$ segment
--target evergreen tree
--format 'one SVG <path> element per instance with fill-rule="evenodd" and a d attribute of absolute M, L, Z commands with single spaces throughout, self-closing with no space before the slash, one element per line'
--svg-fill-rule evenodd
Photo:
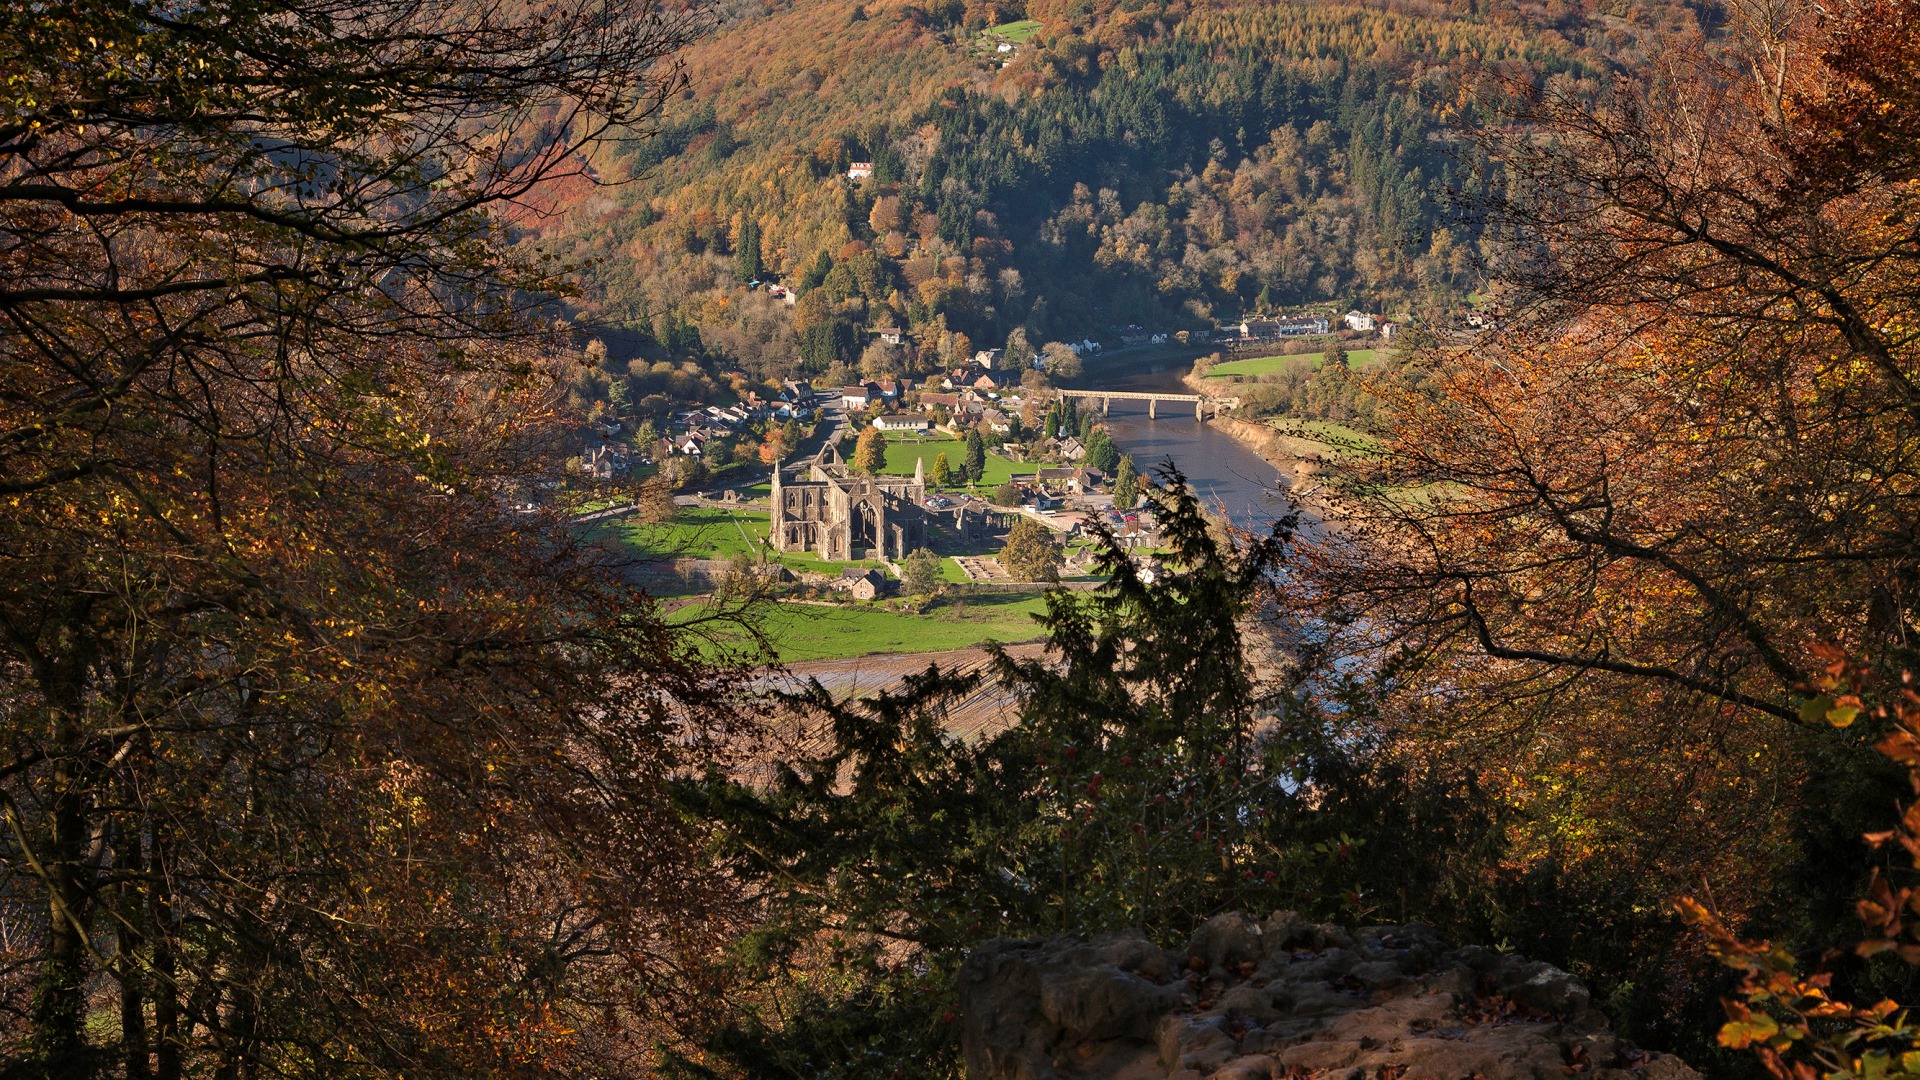
<path fill-rule="evenodd" d="M 952 486 L 953 480 L 953 473 L 946 454 L 943 450 L 936 457 L 931 470 L 931 479 L 936 487 L 944 488 Z"/>
<path fill-rule="evenodd" d="M 823 372 L 836 363 L 846 364 L 854 362 L 858 357 L 858 335 L 851 321 L 840 315 L 811 324 L 801 336 L 800 347 L 804 370 L 811 372 Z"/>
<path fill-rule="evenodd" d="M 1086 443 L 1086 453 L 1084 464 L 1089 468 L 1096 469 L 1105 474 L 1112 474 L 1120 460 L 1120 453 L 1105 428 L 1097 428 L 1089 436 Z"/>
<path fill-rule="evenodd" d="M 968 482 L 975 483 L 983 478 L 985 466 L 985 448 L 983 440 L 977 429 L 970 429 L 966 437 L 963 461 L 963 466 Z"/>
<path fill-rule="evenodd" d="M 742 282 L 758 280 L 763 272 L 760 226 L 749 216 L 743 223 L 735 242 L 734 263 L 734 275 Z"/>
<path fill-rule="evenodd" d="M 1138 472 L 1131 455 L 1124 455 L 1120 460 L 1115 470 L 1111 489 L 1114 506 L 1122 510 L 1131 509 L 1138 500 L 1139 494 Z"/>
<path fill-rule="evenodd" d="M 930 668 L 894 691 L 842 704 L 818 688 L 790 702 L 829 721 L 830 744 L 754 789 L 719 772 L 683 787 L 687 811 L 716 823 L 716 854 L 729 875 L 768 887 L 771 907 L 755 938 L 753 974 L 787 995 L 784 1026 L 748 1022 L 713 1034 L 706 1045 L 753 1075 L 806 1074 L 805 1065 L 855 1045 L 872 1048 L 873 1069 L 850 1068 L 835 1075 L 883 1078 L 897 1061 L 915 1061 L 925 1076 L 961 1076 L 956 1025 L 939 1019 L 954 1008 L 954 977 L 965 950 L 987 939 L 1140 927 L 1152 935 L 1187 935 L 1198 920 L 1225 910 L 1301 909 L 1327 918 L 1363 872 L 1430 898 L 1456 887 L 1437 855 L 1463 826 L 1496 835 L 1457 798 L 1430 797 L 1425 861 L 1397 849 L 1362 867 L 1363 847 L 1342 841 L 1344 831 L 1387 814 L 1398 827 L 1409 819 L 1394 810 L 1430 787 L 1400 776 L 1369 787 L 1352 782 L 1366 740 L 1341 737 L 1352 709 L 1324 712 L 1258 683 L 1240 638 L 1240 623 L 1270 582 L 1291 523 L 1245 549 L 1216 538 L 1179 473 L 1170 471 L 1163 509 L 1169 550 L 1163 572 L 1146 581 L 1127 552 L 1109 544 L 1099 566 L 1109 580 L 1093 593 L 1052 592 L 1043 618 L 1052 646 L 1045 660 L 1018 660 L 998 652 L 990 672 L 964 675 Z M 950 706 L 976 695 L 989 678 L 1022 704 L 1013 724 L 988 736 L 959 739 L 944 724 Z M 832 934 L 837 980 L 796 979 L 790 958 Z"/>
<path fill-rule="evenodd" d="M 1335 340 L 1328 345 L 1322 356 L 1322 368 L 1349 369 L 1349 363 L 1348 354 L 1342 342 Z"/>
<path fill-rule="evenodd" d="M 820 286 L 832 271 L 834 265 L 832 257 L 825 251 L 820 251 L 810 267 L 803 275 L 797 286 L 801 292 Z"/>

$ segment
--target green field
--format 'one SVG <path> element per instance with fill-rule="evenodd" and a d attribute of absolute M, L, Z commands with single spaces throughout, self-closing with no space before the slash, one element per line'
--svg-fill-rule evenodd
<path fill-rule="evenodd" d="M 1015 43 L 1023 43 L 1029 40 L 1041 29 L 1042 25 L 1038 20 L 1027 19 L 1010 22 L 989 29 L 984 33 Z"/>
<path fill-rule="evenodd" d="M 615 519 L 599 526 L 596 534 L 613 538 L 637 555 L 661 558 L 729 559 L 744 553 L 757 559 L 768 558 L 797 572 L 836 573 L 850 566 L 878 566 L 876 559 L 852 562 L 826 560 L 806 552 L 775 553 L 766 545 L 770 515 L 766 511 L 704 507 L 680 507 L 669 521 L 662 523 L 644 523 L 628 519 Z"/>
<path fill-rule="evenodd" d="M 957 470 L 966 455 L 964 441 L 947 439 L 916 442 L 889 439 L 883 473 L 895 475 L 912 475 L 917 460 L 924 460 L 930 487 L 934 462 L 939 454 L 945 453 L 951 467 Z M 1037 463 L 1015 463 L 990 451 L 986 454 L 984 477 L 978 486 L 992 488 L 1004 483 L 1013 475 L 1034 473 L 1039 467 Z"/>
<path fill-rule="evenodd" d="M 966 648 L 988 640 L 1015 642 L 1035 640 L 1045 635 L 1031 616 L 1045 611 L 1045 600 L 1037 594 L 990 594 L 942 603 L 919 615 L 865 604 L 829 605 L 781 603 L 766 606 L 758 612 L 758 628 L 773 644 L 781 660 L 789 662 L 846 658 L 879 653 L 901 654 Z M 716 650 L 746 647 L 748 639 L 745 629 L 718 631 L 710 647 Z M 670 621 L 687 622 L 704 613 L 697 606 L 677 611 Z"/>
<path fill-rule="evenodd" d="M 629 518 L 614 519 L 600 526 L 599 532 L 616 538 L 637 554 L 667 557 L 688 556 L 697 558 L 724 559 L 743 553 L 753 554 L 762 549 L 769 530 L 769 514 L 762 512 L 701 507 L 680 507 L 669 521 L 657 523 L 645 523 Z"/>
<path fill-rule="evenodd" d="M 1317 369 L 1322 361 L 1321 353 L 1300 353 L 1261 357 L 1255 357 L 1225 362 L 1215 366 L 1208 373 L 1209 378 L 1222 378 L 1231 376 L 1254 377 L 1278 371 L 1303 361 L 1308 361 L 1311 367 Z M 1348 351 L 1349 366 L 1357 368 L 1371 364 L 1387 350 L 1362 349 Z"/>

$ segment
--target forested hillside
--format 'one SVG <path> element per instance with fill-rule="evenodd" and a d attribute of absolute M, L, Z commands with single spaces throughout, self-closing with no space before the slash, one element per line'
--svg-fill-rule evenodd
<path fill-rule="evenodd" d="M 760 377 L 858 359 L 862 329 L 893 324 L 916 331 L 929 365 L 983 346 L 1088 336 L 1134 321 L 1176 330 L 1317 301 L 1438 318 L 1456 309 L 1477 284 L 1481 234 L 1454 207 L 1497 182 L 1482 150 L 1459 134 L 1486 126 L 1516 90 L 1542 85 L 1580 97 L 1596 91 L 1611 65 L 1636 62 L 1643 30 L 1695 33 L 1688 9 L 1623 6 L 1617 16 L 1553 6 L 1406 4 L 1258 5 L 1160 3 L 912 4 L 818 0 L 739 14 L 687 54 L 689 87 L 654 138 L 604 152 L 594 163 L 601 180 L 625 182 L 564 197 L 527 225 L 556 250 L 590 265 L 581 314 L 591 322 L 646 331 L 662 342 L 679 325 L 698 327 L 703 349 Z M 798 291 L 793 307 L 743 286 L 764 275 Z M 1029 40 L 1013 42 L 987 28 L 1026 15 L 1039 23 Z M 871 177 L 847 178 L 854 161 L 872 163 Z"/>

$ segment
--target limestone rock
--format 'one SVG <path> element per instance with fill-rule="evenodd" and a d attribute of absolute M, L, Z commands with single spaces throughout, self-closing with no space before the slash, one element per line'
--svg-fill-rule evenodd
<path fill-rule="evenodd" d="M 1138 932 L 1034 941 L 991 941 L 969 955 L 960 976 L 964 1048 L 971 1080 L 1417 1080 L 1698 1080 L 1698 1074 L 1670 1055 L 1640 1053 L 1614 1037 L 1580 981 L 1554 967 L 1473 947 L 1451 949 L 1425 926 L 1374 927 L 1352 932 L 1280 912 L 1263 921 L 1239 913 L 1218 916 L 1197 929 L 1183 953 L 1159 949 Z"/>

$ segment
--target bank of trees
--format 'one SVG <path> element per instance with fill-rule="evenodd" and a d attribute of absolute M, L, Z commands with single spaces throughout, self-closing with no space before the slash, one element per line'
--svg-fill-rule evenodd
<path fill-rule="evenodd" d="M 728 689 L 591 550 L 550 519 L 507 512 L 514 485 L 561 471 L 567 381 L 525 303 L 560 283 L 538 258 L 504 245 L 505 217 L 538 185 L 567 177 L 609 127 L 643 120 L 679 83 L 662 59 L 688 39 L 681 18 L 564 0 L 539 6 L 406 3 L 146 6 L 84 2 L 0 12 L 0 475 L 0 919 L 6 924 L 0 1053 L 18 1076 L 491 1075 L 639 1069 L 644 1026 L 697 999 L 691 977 L 730 901 L 693 863 L 692 838 L 661 798 L 660 782 L 725 728 Z"/>
<path fill-rule="evenodd" d="M 1883 688 L 1912 666 L 1913 580 L 1920 563 L 1910 479 L 1917 426 L 1912 336 L 1920 251 L 1900 220 L 1913 202 L 1915 132 L 1899 106 L 1916 88 L 1896 59 L 1915 44 L 1910 13 L 1863 2 L 1817 13 L 1740 7 L 1722 55 L 1676 48 L 1656 85 L 1621 84 L 1598 107 L 1549 96 L 1523 118 L 1554 137 L 1516 140 L 1502 150 L 1512 196 L 1489 207 L 1489 219 L 1518 238 L 1525 256 L 1504 268 L 1516 302 L 1501 333 L 1429 350 L 1423 388 L 1380 388 L 1385 453 L 1348 469 L 1347 538 L 1324 548 L 1317 609 L 1338 612 L 1355 650 L 1393 657 L 1407 744 L 1473 764 L 1503 803 L 1524 808 L 1520 866 L 1554 915 L 1512 938 L 1523 949 L 1553 948 L 1617 985 L 1635 984 L 1639 1024 L 1675 1039 L 1701 979 L 1668 901 L 1708 883 L 1725 919 L 1812 955 L 1855 937 L 1850 907 L 1871 862 L 1860 834 L 1877 829 L 1905 781 L 1871 748 L 1892 718 L 1835 726 L 1808 684 L 1826 668 L 1825 648 L 1870 659 Z M 1903 974 L 1841 962 L 1834 991 L 1872 1001 Z M 1675 957 L 1628 973 L 1608 956 Z M 1574 927 L 1558 915 L 1579 897 L 1594 914 Z"/>
<path fill-rule="evenodd" d="M 1589 35 L 1580 44 L 1488 14 L 1309 8 L 1189 12 L 1157 8 L 1154 18 L 1118 12 L 1060 19 L 987 89 L 956 68 L 954 46 L 907 24 L 854 20 L 823 26 L 826 10 L 782 11 L 723 33 L 776 65 L 811 71 L 835 56 L 833 84 L 803 95 L 745 94 L 730 48 L 695 49 L 695 78 L 705 91 L 669 133 L 687 151 L 670 160 L 607 161 L 610 176 L 647 164 L 658 174 L 629 188 L 621 208 L 546 226 L 557 245 L 611 256 L 589 274 L 588 308 L 617 324 L 675 311 L 756 376 L 776 327 L 736 285 L 742 249 L 761 250 L 765 269 L 802 293 L 789 322 L 810 372 L 860 364 L 864 342 L 848 332 L 887 324 L 911 329 L 920 340 L 919 371 L 938 370 L 980 348 L 1007 345 L 1016 362 L 1048 339 L 1074 340 L 1138 320 L 1173 328 L 1313 300 L 1440 314 L 1479 284 L 1480 230 L 1445 210 L 1451 197 L 1477 198 L 1497 184 L 1488 157 L 1453 133 L 1490 116 L 1505 91 L 1476 64 L 1505 65 L 1583 96 L 1592 92 L 1609 53 L 1628 48 L 1635 34 Z M 873 161 L 877 174 L 856 185 L 839 180 L 850 161 Z M 729 131 L 724 157 L 701 149 Z M 1327 60 L 1365 40 L 1344 62 Z"/>

